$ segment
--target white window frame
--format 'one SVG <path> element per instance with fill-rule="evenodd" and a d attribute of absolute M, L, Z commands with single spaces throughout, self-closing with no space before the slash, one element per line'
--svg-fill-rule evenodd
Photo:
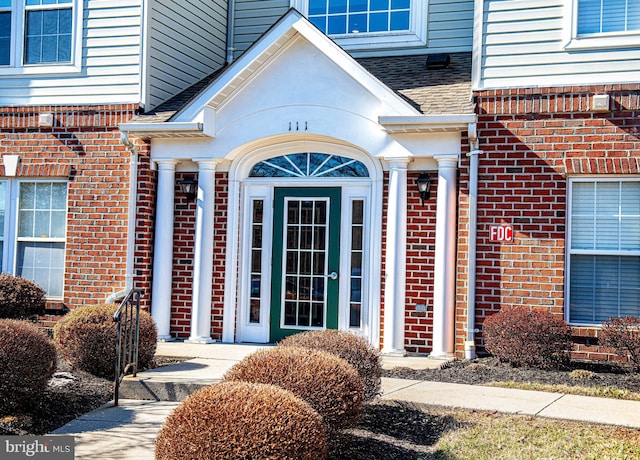
<path fill-rule="evenodd" d="M 0 178 L 1 181 L 6 183 L 5 198 L 4 247 L 2 265 L 2 272 L 6 272 L 14 275 L 17 273 L 17 250 L 19 242 L 32 241 L 41 242 L 64 243 L 65 247 L 65 259 L 62 266 L 66 269 L 66 256 L 68 221 L 68 181 L 63 179 L 23 178 L 18 179 L 8 178 Z M 67 185 L 67 198 L 65 224 L 65 232 L 64 237 L 48 238 L 44 239 L 24 238 L 18 238 L 19 192 L 20 183 L 62 183 Z M 61 288 L 62 296 L 53 296 L 47 295 L 47 300 L 63 300 L 65 285 L 65 278 L 64 275 Z"/>
<path fill-rule="evenodd" d="M 72 9 L 72 23 L 71 58 L 70 62 L 60 63 L 25 64 L 24 60 L 26 23 L 26 0 L 12 0 L 11 17 L 11 38 L 10 61 L 9 65 L 0 65 L 0 75 L 24 75 L 76 73 L 81 71 L 82 48 L 82 34 L 83 0 L 73 0 L 69 5 Z M 41 8 L 46 10 L 46 5 Z M 57 9 L 60 5 L 55 5 Z"/>
<path fill-rule="evenodd" d="M 427 41 L 428 5 L 428 0 L 410 0 L 411 4 L 410 19 L 410 31 L 371 32 L 352 34 L 329 35 L 333 40 L 344 49 L 348 51 L 356 50 L 360 51 L 403 48 L 420 47 L 426 46 Z M 301 13 L 308 18 L 309 4 L 308 0 L 291 0 L 290 5 Z"/>
<path fill-rule="evenodd" d="M 626 250 L 572 250 L 572 240 L 571 242 L 572 228 L 573 192 L 573 184 L 577 182 L 589 183 L 600 182 L 598 183 L 611 182 L 619 183 L 622 182 L 640 182 L 640 177 L 636 176 L 632 177 L 617 177 L 613 176 L 607 177 L 585 176 L 587 177 L 574 177 L 568 179 L 567 198 L 567 223 L 565 249 L 565 321 L 570 324 L 576 326 L 585 326 L 589 327 L 601 325 L 597 322 L 570 322 L 570 309 L 571 303 L 570 294 L 571 256 L 574 254 L 579 255 L 583 254 L 590 255 L 602 255 L 640 257 L 640 251 Z"/>
<path fill-rule="evenodd" d="M 577 32 L 578 28 L 578 0 L 565 0 L 565 9 L 563 33 L 564 50 L 602 49 L 613 48 L 622 48 L 637 47 L 640 43 L 640 31 L 627 32 L 599 33 L 579 36 Z"/>

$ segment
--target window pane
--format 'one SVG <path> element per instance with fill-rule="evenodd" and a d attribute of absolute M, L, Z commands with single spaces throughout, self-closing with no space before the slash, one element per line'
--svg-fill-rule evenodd
<path fill-rule="evenodd" d="M 6 208 L 6 181 L 0 181 L 0 238 L 4 237 L 5 216 Z M 2 259 L 0 256 L 0 267 Z"/>
<path fill-rule="evenodd" d="M 0 65 L 8 65 L 10 62 L 11 32 L 11 12 L 0 12 Z M 1 2 L 0 1 L 0 6 L 3 6 Z"/>
<path fill-rule="evenodd" d="M 26 50 L 25 63 L 30 64 L 58 62 L 69 62 L 71 57 L 72 14 L 72 10 L 68 8 L 62 9 L 40 10 L 29 10 L 26 14 L 26 29 L 25 46 Z"/>
<path fill-rule="evenodd" d="M 63 291 L 64 255 L 64 243 L 49 243 L 19 242 L 17 248 L 17 266 L 16 275 L 32 280 L 46 291 L 47 295 L 51 297 L 62 297 Z"/>
<path fill-rule="evenodd" d="M 309 16 L 313 15 L 326 14 L 327 10 L 327 4 L 326 0 L 310 0 L 309 3 Z"/>
<path fill-rule="evenodd" d="M 329 0 L 329 7 L 328 9 L 330 14 L 339 13 L 346 13 L 347 9 L 347 1 L 345 0 Z"/>
<path fill-rule="evenodd" d="M 602 32 L 610 32 L 625 31 L 625 20 L 626 0 L 608 0 L 606 7 L 602 11 Z"/>
<path fill-rule="evenodd" d="M 387 12 L 382 13 L 372 13 L 370 16 L 369 30 L 372 32 L 376 32 L 387 31 L 389 26 L 388 24 L 389 16 Z"/>
<path fill-rule="evenodd" d="M 367 14 L 353 14 L 349 16 L 349 33 L 358 33 L 367 31 Z"/>
<path fill-rule="evenodd" d="M 371 0 L 370 5 L 370 9 L 371 11 L 375 11 L 388 10 L 389 8 L 389 0 Z"/>
<path fill-rule="evenodd" d="M 349 12 L 358 12 L 367 11 L 367 0 L 350 0 L 349 5 Z"/>
<path fill-rule="evenodd" d="M 390 30 L 396 31 L 397 30 L 409 30 L 409 12 L 408 11 L 404 12 L 391 12 L 391 19 Z"/>

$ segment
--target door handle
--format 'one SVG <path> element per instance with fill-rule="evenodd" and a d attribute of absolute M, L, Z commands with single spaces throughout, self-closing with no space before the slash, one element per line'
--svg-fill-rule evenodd
<path fill-rule="evenodd" d="M 336 280 L 338 277 L 338 273 L 334 271 L 330 273 L 326 275 L 324 275 L 333 280 Z"/>

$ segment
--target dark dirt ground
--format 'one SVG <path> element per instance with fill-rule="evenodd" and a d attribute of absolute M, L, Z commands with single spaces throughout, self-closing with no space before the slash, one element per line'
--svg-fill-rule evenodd
<path fill-rule="evenodd" d="M 360 423 L 353 429 L 332 435 L 329 458 L 333 460 L 360 460 L 378 458 L 388 460 L 414 458 L 421 452 L 427 452 L 445 431 L 455 428 L 457 422 L 451 417 L 433 414 L 426 410 L 406 404 L 375 402 L 364 407 Z M 524 368 L 514 368 L 493 358 L 481 358 L 471 361 L 457 361 L 435 370 L 414 370 L 403 368 L 385 371 L 383 376 L 391 377 L 473 384 L 510 381 L 577 386 L 606 386 L 640 393 L 640 375 L 625 373 L 621 368 L 594 365 L 587 363 L 573 363 L 565 370 L 544 370 Z M 114 383 L 74 369 L 60 359 L 58 369 L 42 398 L 20 414 L 0 416 L 0 435 L 19 435 L 48 433 L 86 412 L 90 411 L 111 400 Z M 164 365 L 178 362 L 173 359 L 158 358 L 156 365 Z M 591 371 L 577 378 L 573 372 L 576 368 Z"/>

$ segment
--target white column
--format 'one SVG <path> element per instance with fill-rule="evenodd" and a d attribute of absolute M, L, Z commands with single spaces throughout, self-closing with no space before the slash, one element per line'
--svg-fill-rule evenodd
<path fill-rule="evenodd" d="M 457 173 L 458 155 L 437 155 L 433 157 L 438 161 L 438 178 L 436 224 L 436 238 L 434 272 L 433 323 L 433 346 L 430 356 L 434 358 L 448 358 L 454 355 L 455 301 L 456 234 Z"/>
<path fill-rule="evenodd" d="M 404 338 L 406 290 L 406 255 L 407 233 L 407 172 L 408 158 L 395 159 L 390 162 L 387 220 L 386 225 L 385 284 L 384 305 L 384 329 L 382 353 L 387 355 L 406 356 Z"/>
<path fill-rule="evenodd" d="M 173 340 L 170 334 L 172 285 L 173 255 L 174 192 L 176 160 L 164 160 L 157 162 L 158 175 L 154 246 L 151 314 L 157 325 L 159 341 L 169 341 Z"/>
<path fill-rule="evenodd" d="M 216 160 L 208 160 L 200 161 L 196 160 L 199 167 L 196 218 L 196 228 L 194 254 L 194 266 L 192 296 L 191 329 L 188 342 L 195 343 L 208 343 L 213 342 L 210 335 L 211 325 L 211 308 L 213 263 L 214 225 L 215 181 Z"/>

